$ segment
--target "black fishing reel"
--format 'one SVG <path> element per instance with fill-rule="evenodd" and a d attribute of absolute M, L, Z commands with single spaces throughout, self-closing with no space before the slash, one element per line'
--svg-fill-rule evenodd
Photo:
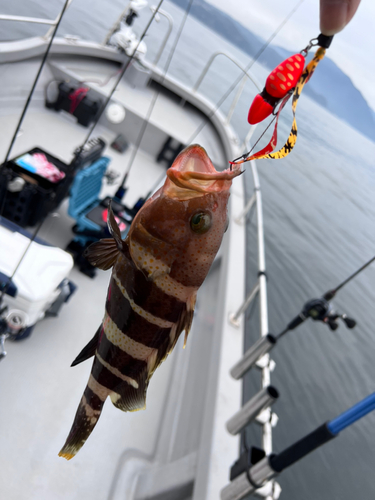
<path fill-rule="evenodd" d="M 356 321 L 345 314 L 339 314 L 335 312 L 332 306 L 328 301 L 323 298 L 318 299 L 314 299 L 306 303 L 303 308 L 302 314 L 307 317 L 311 317 L 315 321 L 322 321 L 328 325 L 332 331 L 337 330 L 338 326 L 337 320 L 341 318 L 349 329 L 356 327 Z"/>
<path fill-rule="evenodd" d="M 327 324 L 332 331 L 336 330 L 339 325 L 337 321 L 339 318 L 343 320 L 347 327 L 347 328 L 351 329 L 356 326 L 356 321 L 345 314 L 340 314 L 334 311 L 333 306 L 324 298 L 320 298 L 316 299 L 312 299 L 305 304 L 301 312 L 288 326 L 288 330 L 294 329 L 306 319 L 310 317 L 315 321 L 321 321 Z"/>

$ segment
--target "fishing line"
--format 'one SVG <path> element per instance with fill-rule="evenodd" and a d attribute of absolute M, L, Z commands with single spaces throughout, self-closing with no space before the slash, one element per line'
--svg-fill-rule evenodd
<path fill-rule="evenodd" d="M 236 163 L 238 160 L 242 159 L 247 158 L 265 134 L 275 120 L 276 119 L 276 115 L 275 115 L 257 140 L 251 148 L 250 151 L 233 160 L 233 162 L 231 162 L 230 168 L 232 168 L 232 164 Z"/>
<path fill-rule="evenodd" d="M 298 9 L 305 0 L 300 0 L 296 5 L 289 13 L 282 22 L 265 43 L 245 69 L 244 72 L 248 72 L 280 31 L 289 20 L 289 19 Z M 243 78 L 243 74 L 241 74 L 234 82 L 227 91 L 218 102 L 212 111 L 208 114 L 206 118 L 192 135 L 187 144 L 191 144 L 196 137 L 208 123 L 211 118 L 217 111 L 233 90 Z"/>
<path fill-rule="evenodd" d="M 125 193 L 125 185 L 127 178 L 136 156 L 138 153 L 140 145 L 146 129 L 149 123 L 150 119 L 152 113 L 157 100 L 160 94 L 160 90 L 156 90 L 154 94 L 147 113 L 146 119 L 143 121 L 141 129 L 137 139 L 136 145 L 133 151 L 132 155 L 130 159 L 124 176 L 119 189 L 117 193 L 116 192 L 116 197 L 121 198 Z M 189 13 L 194 0 L 190 0 L 181 23 L 174 43 L 168 57 L 163 73 L 160 83 L 161 86 L 164 81 L 171 62 L 174 55 L 175 51 L 183 30 L 185 26 Z"/>
<path fill-rule="evenodd" d="M 15 131 L 11 141 L 3 163 L 4 166 L 7 162 L 21 126 L 32 98 L 35 88 L 40 76 L 51 48 L 54 38 L 58 29 L 63 16 L 69 4 L 70 0 L 66 0 L 66 1 L 62 10 L 59 18 L 52 33 L 51 37 L 34 81 L 25 104 Z M 3 199 L 1 203 L 0 211 L 0 215 L 2 214 L 4 209 L 6 196 L 4 195 Z"/>
<path fill-rule="evenodd" d="M 152 15 L 137 44 L 132 54 L 129 58 L 120 72 L 118 79 L 109 95 L 108 96 L 100 110 L 84 142 L 81 147 L 82 150 L 89 140 L 92 133 L 103 113 L 105 109 L 112 97 L 126 71 L 133 60 L 138 49 L 146 34 L 157 14 L 164 0 L 160 0 Z"/>
<path fill-rule="evenodd" d="M 164 171 L 161 176 L 159 176 L 157 180 L 153 185 L 145 197 L 145 200 L 147 200 L 154 192 L 160 183 L 161 183 L 165 176 L 166 175 Z"/>
<path fill-rule="evenodd" d="M 12 139 L 7 153 L 4 161 L 4 165 L 7 162 L 18 133 L 22 124 L 25 115 L 31 100 L 32 96 L 41 73 L 44 66 L 47 58 L 50 51 L 51 46 L 64 14 L 68 6 L 70 0 L 66 0 L 66 1 L 62 10 L 59 18 L 55 26 L 45 53 L 38 71 L 31 89 L 20 118 Z"/>
<path fill-rule="evenodd" d="M 2 302 L 3 298 L 11 283 L 25 256 L 31 245 L 34 241 L 37 236 L 37 235 L 43 224 L 44 221 L 43 218 L 37 226 L 24 252 L 10 277 L 8 277 L 8 280 L 5 284 L 4 283 L 0 292 L 0 307 Z"/>

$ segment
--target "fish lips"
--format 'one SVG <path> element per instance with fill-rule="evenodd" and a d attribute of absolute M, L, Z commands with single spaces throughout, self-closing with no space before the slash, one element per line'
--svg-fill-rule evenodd
<path fill-rule="evenodd" d="M 216 193 L 229 190 L 233 178 L 241 174 L 241 167 L 235 164 L 230 168 L 221 172 L 217 172 L 203 147 L 195 144 L 184 149 L 177 157 L 172 165 L 167 171 L 167 179 L 163 188 L 163 192 L 168 196 L 181 200 L 185 200 L 211 193 Z"/>

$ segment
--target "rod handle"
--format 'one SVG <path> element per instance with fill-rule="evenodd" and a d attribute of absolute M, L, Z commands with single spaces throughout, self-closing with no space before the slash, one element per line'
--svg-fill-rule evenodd
<path fill-rule="evenodd" d="M 279 472 L 293 464 L 311 452 L 327 442 L 336 436 L 328 428 L 327 423 L 325 423 L 306 436 L 289 447 L 277 455 L 270 457 L 270 465 L 275 472 Z"/>

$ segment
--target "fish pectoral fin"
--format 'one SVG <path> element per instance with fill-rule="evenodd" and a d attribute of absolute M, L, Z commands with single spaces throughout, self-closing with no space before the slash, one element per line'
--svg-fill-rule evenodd
<path fill-rule="evenodd" d="M 102 328 L 102 324 L 97 331 L 94 336 L 90 341 L 82 350 L 71 364 L 71 367 L 75 366 L 84 361 L 95 355 L 96 350 L 98 345 L 99 337 Z"/>
<path fill-rule="evenodd" d="M 88 260 L 90 264 L 98 268 L 103 270 L 107 270 L 111 268 L 114 264 L 120 252 L 116 240 L 110 238 L 106 238 L 92 244 L 87 248 L 83 254 L 84 257 Z"/>

